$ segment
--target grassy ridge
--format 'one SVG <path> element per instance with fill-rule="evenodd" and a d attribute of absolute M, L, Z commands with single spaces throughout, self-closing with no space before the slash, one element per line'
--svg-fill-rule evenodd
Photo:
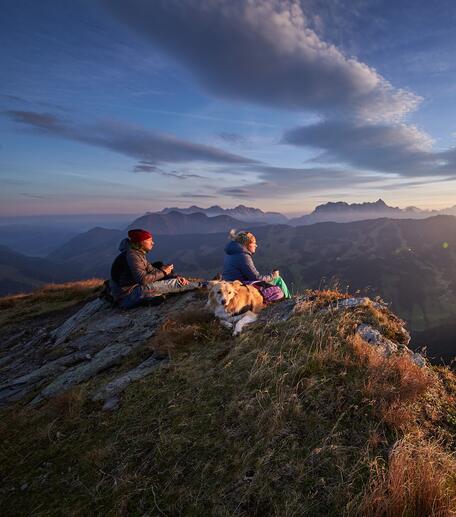
<path fill-rule="evenodd" d="M 99 279 L 90 279 L 85 281 L 71 282 L 60 284 L 48 284 L 40 288 L 29 294 L 21 294 L 6 296 L 0 298 L 0 328 L 10 324 L 20 323 L 44 315 L 48 315 L 54 312 L 59 312 L 72 307 L 94 295 L 101 291 L 103 281 Z"/>
<path fill-rule="evenodd" d="M 322 293 L 306 311 L 287 322 L 253 329 L 235 340 L 197 305 L 167 321 L 148 345 L 171 355 L 171 363 L 127 389 L 120 411 L 106 415 L 85 396 L 103 377 L 82 386 L 50 402 L 38 410 L 19 408 L 2 410 L 0 421 L 1 506 L 3 515 L 145 515 L 430 515 L 449 516 L 456 508 L 456 463 L 454 457 L 455 405 L 456 383 L 454 374 L 443 368 L 420 369 L 404 357 L 382 358 L 352 335 L 354 327 L 361 321 L 370 322 L 392 337 L 397 333 L 397 319 L 368 305 L 349 312 L 317 313 L 314 309 L 338 294 Z"/>

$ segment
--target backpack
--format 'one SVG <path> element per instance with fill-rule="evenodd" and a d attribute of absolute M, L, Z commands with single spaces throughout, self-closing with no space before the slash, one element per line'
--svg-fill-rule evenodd
<path fill-rule="evenodd" d="M 282 290 L 279 286 L 271 284 L 267 282 L 263 281 L 255 281 L 250 284 L 259 291 L 263 298 L 265 304 L 273 303 L 280 300 L 284 298 L 284 294 Z"/>
<path fill-rule="evenodd" d="M 113 296 L 112 295 L 110 287 L 110 282 L 109 280 L 105 280 L 103 284 L 102 290 L 99 295 L 99 298 L 106 300 L 107 302 L 113 306 L 115 305 L 115 301 Z"/>
<path fill-rule="evenodd" d="M 111 270 L 111 278 L 114 282 L 118 283 L 122 275 L 125 271 L 129 271 L 129 267 L 126 258 L 126 252 L 122 252 L 117 256 L 112 265 Z"/>

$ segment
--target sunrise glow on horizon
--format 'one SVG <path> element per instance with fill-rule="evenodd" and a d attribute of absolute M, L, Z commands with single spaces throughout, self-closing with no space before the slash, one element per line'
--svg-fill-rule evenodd
<path fill-rule="evenodd" d="M 172 206 L 231 207 L 241 204 L 293 216 L 311 212 L 318 204 L 337 201 L 358 203 L 383 199 L 389 206 L 441 209 L 456 205 L 456 103 L 454 50 L 456 3 L 439 0 L 437 8 L 423 1 L 400 0 L 392 10 L 389 2 L 318 2 L 291 0 L 212 0 L 208 2 L 161 0 L 155 2 L 110 0 L 63 2 L 18 1 L 3 7 L 0 54 L 3 74 L 0 90 L 0 170 L 2 185 L 0 211 L 2 217 L 62 214 L 139 214 Z"/>

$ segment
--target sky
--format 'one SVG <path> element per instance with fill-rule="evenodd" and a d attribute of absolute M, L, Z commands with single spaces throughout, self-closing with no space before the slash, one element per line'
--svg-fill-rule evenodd
<path fill-rule="evenodd" d="M 0 216 L 97 213 L 140 213 L 170 206 L 234 206 L 240 204 L 291 214 L 307 213 L 320 203 L 342 200 L 348 202 L 373 201 L 381 197 L 390 205 L 441 208 L 456 205 L 456 30 L 456 3 L 452 0 L 350 0 L 94 0 L 49 1 L 1 0 L 0 39 L 0 180 Z"/>

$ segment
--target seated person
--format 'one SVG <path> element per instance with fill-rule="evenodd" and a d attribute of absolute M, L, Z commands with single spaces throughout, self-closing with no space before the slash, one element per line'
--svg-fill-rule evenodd
<path fill-rule="evenodd" d="M 146 230 L 138 229 L 128 231 L 128 239 L 124 239 L 120 244 L 119 248 L 121 252 L 115 260 L 111 269 L 110 289 L 114 299 L 120 307 L 128 309 L 139 305 L 144 302 L 153 300 L 163 294 L 183 292 L 203 286 L 198 282 L 190 282 L 182 277 L 173 275 L 174 264 L 150 263 L 147 258 L 147 253 L 151 251 L 154 246 L 152 234 Z"/>
<path fill-rule="evenodd" d="M 279 286 L 282 290 L 286 298 L 290 297 L 289 291 L 284 281 L 280 276 L 279 271 L 275 269 L 270 275 L 260 275 L 254 264 L 252 257 L 256 250 L 257 244 L 255 236 L 250 232 L 245 231 L 237 232 L 231 230 L 229 235 L 230 241 L 225 247 L 225 253 L 222 276 L 222 280 L 231 281 L 239 280 L 244 283 L 250 283 L 256 281 L 264 281 Z"/>

